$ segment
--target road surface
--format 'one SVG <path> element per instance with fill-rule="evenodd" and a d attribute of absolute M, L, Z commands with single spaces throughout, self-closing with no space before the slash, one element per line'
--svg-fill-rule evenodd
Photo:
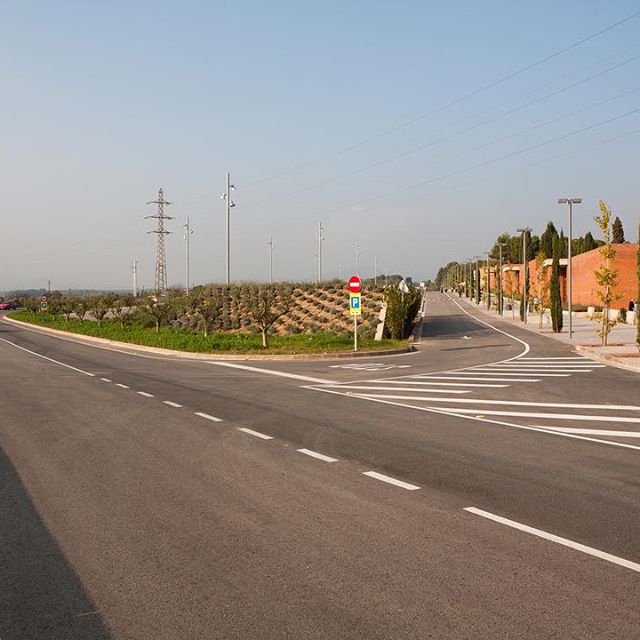
<path fill-rule="evenodd" d="M 559 638 L 640 638 L 640 380 L 637 374 L 602 366 L 549 339 L 474 315 L 470 306 L 436 292 L 430 295 L 420 350 L 407 355 L 313 362 L 196 362 L 108 350 L 0 323 L 0 639 L 250 639 Z"/>

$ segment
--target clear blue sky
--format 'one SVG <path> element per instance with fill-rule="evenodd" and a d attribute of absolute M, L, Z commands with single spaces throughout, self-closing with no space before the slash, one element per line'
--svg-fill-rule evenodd
<path fill-rule="evenodd" d="M 595 229 L 591 218 L 601 197 L 623 221 L 628 238 L 633 239 L 640 210 L 637 161 L 640 132 L 640 100 L 640 44 L 640 16 L 534 68 L 433 114 L 437 109 L 640 10 L 639 2 L 465 1 L 425 2 L 4 2 L 0 3 L 1 145 L 0 290 L 38 286 L 116 288 L 129 287 L 131 258 L 139 259 L 141 285 L 152 286 L 155 244 L 145 202 L 154 198 L 160 185 L 171 202 L 167 254 L 169 283 L 184 283 L 184 246 L 181 227 L 187 214 L 192 221 L 192 280 L 199 284 L 224 278 L 224 208 L 220 196 L 228 169 L 236 185 L 232 235 L 232 276 L 236 279 L 267 279 L 269 235 L 273 235 L 275 278 L 310 279 L 314 276 L 315 229 L 320 219 L 325 226 L 324 273 L 328 277 L 355 269 L 354 244 L 362 241 L 361 275 L 372 275 L 374 254 L 380 269 L 424 279 L 450 259 L 462 259 L 489 249 L 498 233 L 529 225 L 539 232 L 549 219 L 566 228 L 565 210 L 554 203 L 559 196 L 583 196 L 585 203 L 576 210 L 576 233 Z M 414 124 L 376 136 L 418 117 Z"/>

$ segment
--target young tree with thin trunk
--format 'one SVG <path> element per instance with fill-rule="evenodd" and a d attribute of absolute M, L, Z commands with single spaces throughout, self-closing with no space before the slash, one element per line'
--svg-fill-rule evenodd
<path fill-rule="evenodd" d="M 601 325 L 597 332 L 603 346 L 607 345 L 609 335 L 616 322 L 609 319 L 609 311 L 612 304 L 621 297 L 615 291 L 618 279 L 618 272 L 611 267 L 611 262 L 615 258 L 616 252 L 612 245 L 611 218 L 611 211 L 604 201 L 599 201 L 600 214 L 593 216 L 603 234 L 605 244 L 599 249 L 602 259 L 601 265 L 594 274 L 599 289 L 597 294 L 603 305 Z"/>
<path fill-rule="evenodd" d="M 170 301 L 168 297 L 162 297 L 152 294 L 143 300 L 139 306 L 142 312 L 150 317 L 154 320 L 155 324 L 156 333 L 160 333 L 160 329 L 163 323 L 167 318 L 170 311 Z"/>
<path fill-rule="evenodd" d="M 84 320 L 89 309 L 88 302 L 86 298 L 81 298 L 79 297 L 74 299 L 73 304 L 73 312 L 80 321 L 82 323 Z"/>
<path fill-rule="evenodd" d="M 97 321 L 99 326 L 102 326 L 104 319 L 111 309 L 114 297 L 111 293 L 106 295 L 97 295 L 89 299 L 88 307 L 95 320 Z"/>
<path fill-rule="evenodd" d="M 223 299 L 219 289 L 215 287 L 211 287 L 205 290 L 194 292 L 190 297 L 188 301 L 189 314 L 195 316 L 202 327 L 204 338 L 208 337 L 211 329 L 217 319 L 221 316 L 223 309 Z"/>
<path fill-rule="evenodd" d="M 288 313 L 291 306 L 292 300 L 291 291 L 287 288 L 278 290 L 272 286 L 262 286 L 250 293 L 249 304 L 249 313 L 254 323 L 261 332 L 263 348 L 268 349 L 268 339 L 269 331 L 278 319 Z"/>
<path fill-rule="evenodd" d="M 111 305 L 111 312 L 120 325 L 120 328 L 124 330 L 125 326 L 131 315 L 134 302 L 134 297 L 130 294 L 126 294 L 114 299 Z"/>

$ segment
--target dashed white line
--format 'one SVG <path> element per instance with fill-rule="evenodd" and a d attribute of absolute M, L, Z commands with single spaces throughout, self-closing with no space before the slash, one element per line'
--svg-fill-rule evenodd
<path fill-rule="evenodd" d="M 154 397 L 154 395 L 147 392 L 141 391 L 136 392 L 143 397 L 152 398 Z"/>
<path fill-rule="evenodd" d="M 125 389 L 130 389 L 130 387 L 121 383 L 116 383 L 115 386 Z"/>
<path fill-rule="evenodd" d="M 308 449 L 303 448 L 296 450 L 299 452 L 326 462 L 337 462 L 338 460 L 334 458 L 325 455 Z"/>
<path fill-rule="evenodd" d="M 238 427 L 238 430 L 258 438 L 266 440 L 270 440 L 274 438 L 273 437 L 251 429 L 242 427 Z"/>
<path fill-rule="evenodd" d="M 99 379 L 104 382 L 108 383 L 112 382 L 111 379 L 106 378 L 102 377 Z"/>
<path fill-rule="evenodd" d="M 465 511 L 530 534 L 535 536 L 573 549 L 634 571 L 640 573 L 640 564 L 616 556 L 553 534 L 508 519 L 482 510 L 474 507 L 466 507 Z"/>
<path fill-rule="evenodd" d="M 194 415 L 198 416 L 211 421 L 216 422 L 220 422 L 223 420 L 221 419 L 206 413 L 198 412 L 194 412 Z"/>
<path fill-rule="evenodd" d="M 391 477 L 374 471 L 369 471 L 367 472 L 363 472 L 363 475 L 406 489 L 411 491 L 420 489 L 420 487 Z"/>
<path fill-rule="evenodd" d="M 162 402 L 169 406 L 176 408 L 182 408 L 183 405 L 170 401 L 166 400 Z"/>

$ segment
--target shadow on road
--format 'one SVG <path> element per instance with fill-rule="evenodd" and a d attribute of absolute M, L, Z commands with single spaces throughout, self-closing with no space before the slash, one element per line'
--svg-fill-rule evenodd
<path fill-rule="evenodd" d="M 464 316 L 433 316 L 426 318 L 424 324 L 423 335 L 435 339 L 446 339 L 472 335 L 476 336 L 481 335 L 494 335 L 492 330 L 483 326 L 477 322 Z"/>
<path fill-rule="evenodd" d="M 9 640 L 107 640 L 110 636 L 91 600 L 85 592 L 79 579 L 38 514 L 14 467 L 2 449 L 0 449 L 0 639 Z"/>

